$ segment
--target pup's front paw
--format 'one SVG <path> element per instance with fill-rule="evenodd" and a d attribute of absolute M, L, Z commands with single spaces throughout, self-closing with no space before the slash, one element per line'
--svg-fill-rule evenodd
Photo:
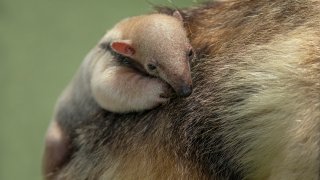
<path fill-rule="evenodd" d="M 173 91 L 171 87 L 168 84 L 161 80 L 156 78 L 155 78 L 153 79 L 152 80 L 152 87 L 151 85 L 152 90 L 149 92 L 153 92 L 152 93 L 150 97 L 155 103 L 155 106 L 162 104 L 163 104 L 167 103 L 170 99 L 173 93 Z"/>
<path fill-rule="evenodd" d="M 159 97 L 162 98 L 169 99 L 174 96 L 175 92 L 174 94 L 174 91 L 170 85 L 164 82 L 162 82 L 162 94 L 161 92 Z"/>

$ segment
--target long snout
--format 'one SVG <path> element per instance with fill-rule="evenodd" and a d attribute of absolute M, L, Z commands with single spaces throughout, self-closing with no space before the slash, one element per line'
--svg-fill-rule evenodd
<path fill-rule="evenodd" d="M 191 76 L 190 70 L 186 72 L 185 72 L 179 76 L 172 76 L 173 78 L 169 80 L 169 83 L 175 92 L 179 97 L 187 97 L 191 95 L 193 90 L 193 86 Z"/>
<path fill-rule="evenodd" d="M 182 97 L 187 97 L 191 95 L 193 90 L 193 87 L 191 75 L 190 66 L 187 60 L 185 59 L 180 59 L 179 61 L 175 60 L 177 62 L 164 66 L 168 68 L 162 68 L 161 71 L 160 77 L 168 83 L 173 89 L 177 95 L 177 96 Z M 175 61 L 173 60 L 169 62 L 173 62 Z"/>

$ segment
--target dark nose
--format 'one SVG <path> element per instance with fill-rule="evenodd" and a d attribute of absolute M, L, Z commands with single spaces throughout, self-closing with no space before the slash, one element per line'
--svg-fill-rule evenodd
<path fill-rule="evenodd" d="M 192 86 L 190 85 L 188 86 L 183 86 L 178 93 L 178 96 L 183 97 L 187 97 L 191 95 L 192 91 Z"/>

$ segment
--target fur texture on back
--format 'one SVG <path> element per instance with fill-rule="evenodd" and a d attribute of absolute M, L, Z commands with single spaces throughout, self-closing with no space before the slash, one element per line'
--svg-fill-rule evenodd
<path fill-rule="evenodd" d="M 191 63 L 192 78 L 194 85 L 194 92 L 190 97 L 173 99 L 168 105 L 145 112 L 122 115 L 109 113 L 96 106 L 88 92 L 68 96 L 68 101 L 63 101 L 62 106 L 66 107 L 56 116 L 58 123 L 60 118 L 67 117 L 84 120 L 73 124 L 63 124 L 64 130 L 69 133 L 73 148 L 72 156 L 55 176 L 61 179 L 201 179 L 286 179 L 290 180 L 311 179 L 319 179 L 320 161 L 319 162 L 320 87 L 320 0 L 233 0 L 232 1 L 212 2 L 192 8 L 181 10 L 185 20 L 185 25 L 192 45 L 196 51 L 198 58 Z M 167 13 L 174 11 L 167 8 L 160 8 L 160 12 Z M 85 107 L 81 106 L 81 102 L 90 103 Z"/>

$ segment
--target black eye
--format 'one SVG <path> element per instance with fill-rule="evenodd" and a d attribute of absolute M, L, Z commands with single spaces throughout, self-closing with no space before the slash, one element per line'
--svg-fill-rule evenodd
<path fill-rule="evenodd" d="M 121 63 L 127 65 L 131 64 L 130 63 L 130 62 L 127 58 L 123 58 L 122 60 L 121 58 Z"/>
<path fill-rule="evenodd" d="M 193 49 L 190 49 L 188 53 L 188 56 L 191 60 L 193 58 L 194 54 L 194 53 Z"/>
<path fill-rule="evenodd" d="M 150 71 L 152 71 L 156 69 L 156 66 L 152 64 L 148 64 L 147 66 Z"/>

